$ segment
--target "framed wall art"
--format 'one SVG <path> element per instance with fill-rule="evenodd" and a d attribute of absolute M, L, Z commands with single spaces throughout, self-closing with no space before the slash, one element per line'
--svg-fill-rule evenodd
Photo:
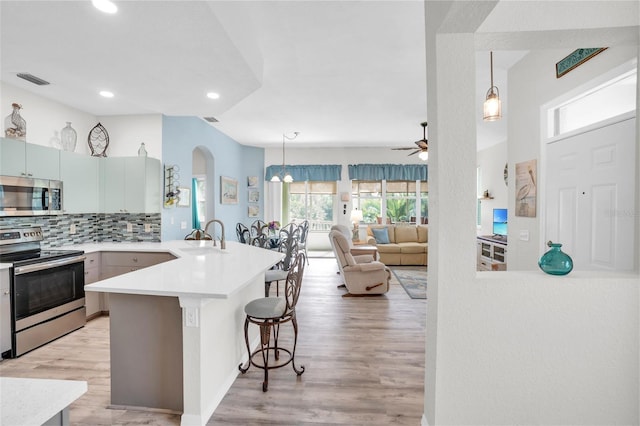
<path fill-rule="evenodd" d="M 177 205 L 179 207 L 188 207 L 190 206 L 191 196 L 191 192 L 190 188 L 182 187 L 179 188 L 179 193 Z"/>
<path fill-rule="evenodd" d="M 258 177 L 256 176 L 249 176 L 247 179 L 247 186 L 250 188 L 256 188 L 258 185 Z"/>
<path fill-rule="evenodd" d="M 601 47 L 597 48 L 585 48 L 577 49 L 557 63 L 556 64 L 556 78 L 559 78 L 590 59 L 607 49 L 606 47 Z"/>
<path fill-rule="evenodd" d="M 220 186 L 221 204 L 238 204 L 238 181 L 235 179 L 229 177 L 221 176 L 219 181 L 221 182 Z"/>
<path fill-rule="evenodd" d="M 259 206 L 257 205 L 249 205 L 248 208 L 248 216 L 251 217 L 258 217 L 259 213 Z"/>
<path fill-rule="evenodd" d="M 517 163 L 515 169 L 516 175 L 515 179 L 516 185 L 516 216 L 525 217 L 536 217 L 537 185 L 537 160 L 533 159 L 525 162 Z"/>
<path fill-rule="evenodd" d="M 259 196 L 260 194 L 258 190 L 249 190 L 248 195 L 248 202 L 252 203 L 256 203 L 259 202 Z"/>

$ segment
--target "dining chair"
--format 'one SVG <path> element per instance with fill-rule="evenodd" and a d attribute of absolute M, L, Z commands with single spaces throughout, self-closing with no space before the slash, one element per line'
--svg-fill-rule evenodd
<path fill-rule="evenodd" d="M 251 225 L 250 230 L 250 234 L 251 238 L 253 238 L 257 237 L 262 234 L 267 234 L 268 224 L 263 221 L 259 219 L 254 221 Z"/>
<path fill-rule="evenodd" d="M 298 253 L 293 262 L 287 274 L 285 289 L 283 297 L 266 297 L 253 300 L 246 305 L 244 309 L 246 316 L 244 327 L 244 334 L 248 357 L 245 366 L 241 363 L 238 367 L 242 374 L 246 373 L 252 365 L 265 371 L 262 387 L 263 392 L 268 391 L 268 370 L 283 367 L 291 363 L 294 371 L 298 376 L 302 375 L 306 368 L 302 365 L 298 369 L 295 364 L 295 355 L 298 333 L 298 327 L 296 315 L 296 306 L 299 298 L 306 259 L 304 253 Z M 278 338 L 279 338 L 280 325 L 288 322 L 292 323 L 294 334 L 293 344 L 291 349 L 279 346 Z M 255 351 L 251 352 L 249 341 L 248 330 L 250 324 L 258 325 L 260 329 L 260 345 Z M 280 351 L 288 354 L 288 359 L 280 361 Z M 274 363 L 270 365 L 270 357 L 273 353 Z M 273 329 L 273 342 L 270 341 Z"/>
<path fill-rule="evenodd" d="M 244 244 L 249 244 L 251 241 L 250 230 L 243 223 L 239 222 L 238 222 L 236 226 L 236 232 L 239 243 L 240 242 Z"/>
<path fill-rule="evenodd" d="M 308 220 L 304 220 L 299 224 L 300 232 L 300 240 L 298 246 L 299 250 L 303 251 L 307 260 L 307 264 L 309 264 L 309 260 L 307 250 L 307 242 L 309 230 L 310 225 Z"/>
<path fill-rule="evenodd" d="M 278 251 L 285 254 L 284 258 L 271 269 L 265 272 L 265 297 L 269 296 L 271 284 L 274 282 L 276 283 L 276 296 L 279 296 L 279 282 L 285 280 L 299 252 L 299 235 L 300 231 L 297 226 L 290 226 L 288 225 L 280 229 L 278 241 Z"/>

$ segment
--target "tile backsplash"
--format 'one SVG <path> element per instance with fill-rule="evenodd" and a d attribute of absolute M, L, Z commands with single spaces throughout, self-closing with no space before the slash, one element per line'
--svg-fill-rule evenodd
<path fill-rule="evenodd" d="M 41 244 L 43 248 L 57 247 L 74 244 L 102 242 L 161 242 L 161 214 L 119 214 L 71 214 L 52 216 L 8 217 L 0 218 L 0 229 L 26 228 L 36 226 L 42 227 L 44 239 Z M 75 233 L 70 232 L 75 226 Z M 149 233 L 145 231 L 146 224 Z"/>

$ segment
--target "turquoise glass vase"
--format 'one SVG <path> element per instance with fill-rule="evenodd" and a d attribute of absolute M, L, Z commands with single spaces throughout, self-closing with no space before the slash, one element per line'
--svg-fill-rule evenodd
<path fill-rule="evenodd" d="M 565 253 L 561 250 L 562 244 L 550 241 L 546 244 L 551 248 L 540 259 L 538 263 L 539 267 L 546 273 L 553 275 L 567 275 L 573 268 L 573 262 L 570 256 Z"/>

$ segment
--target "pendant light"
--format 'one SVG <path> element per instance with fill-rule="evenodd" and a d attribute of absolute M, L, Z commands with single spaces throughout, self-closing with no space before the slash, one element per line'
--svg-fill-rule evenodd
<path fill-rule="evenodd" d="M 495 121 L 501 119 L 501 102 L 499 96 L 499 92 L 498 88 L 494 85 L 493 80 L 493 53 L 491 50 L 490 55 L 491 85 L 486 95 L 486 99 L 483 106 L 483 121 Z"/>
<path fill-rule="evenodd" d="M 290 137 L 283 133 L 282 154 L 282 169 L 281 173 L 282 177 L 282 181 L 288 183 L 293 182 L 292 176 L 286 172 L 285 161 L 285 140 L 294 140 L 298 136 L 299 132 L 293 132 L 293 136 Z M 271 182 L 280 182 L 281 180 L 280 175 L 275 175 L 271 178 Z"/>

